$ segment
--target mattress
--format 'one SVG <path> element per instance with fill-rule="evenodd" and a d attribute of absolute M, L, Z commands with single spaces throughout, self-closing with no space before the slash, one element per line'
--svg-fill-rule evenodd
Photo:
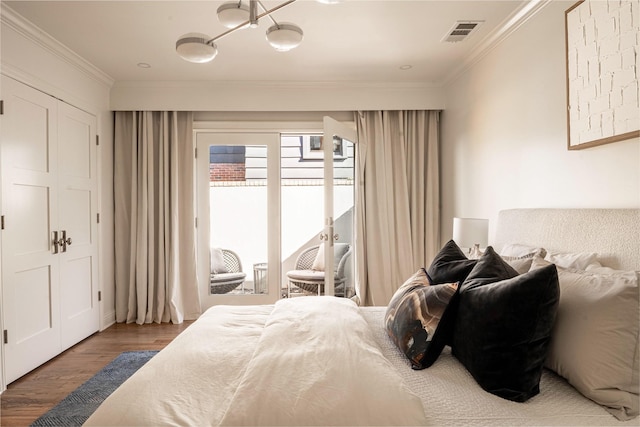
<path fill-rule="evenodd" d="M 162 351 L 152 359 L 110 396 L 87 421 L 86 425 L 220 425 L 229 418 L 228 409 L 243 381 L 243 373 L 247 371 L 274 306 L 216 306 L 206 312 Z M 380 352 L 397 375 L 398 381 L 421 401 L 427 425 L 449 426 L 546 425 L 638 425 L 637 419 L 621 423 L 601 407 L 581 395 L 561 378 L 548 371 L 543 374 L 540 394 L 522 404 L 502 399 L 482 390 L 467 371 L 451 354 L 448 347 L 432 366 L 423 370 L 412 370 L 408 361 L 387 336 L 383 326 L 385 307 L 362 307 L 356 309 L 370 329 L 371 346 Z M 285 375 L 304 376 L 308 369 L 304 366 L 287 366 Z M 314 417 L 301 424 L 326 425 L 328 419 Z M 354 396 L 353 405 L 361 404 L 374 391 Z M 335 357 L 339 364 L 351 355 L 336 348 Z M 260 398 L 268 402 L 277 400 L 263 391 Z"/>

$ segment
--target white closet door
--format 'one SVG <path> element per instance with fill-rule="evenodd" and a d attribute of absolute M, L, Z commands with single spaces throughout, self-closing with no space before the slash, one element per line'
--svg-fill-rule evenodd
<path fill-rule="evenodd" d="M 99 329 L 97 227 L 97 173 L 96 122 L 95 117 L 60 101 L 58 108 L 58 152 L 59 174 L 58 188 L 59 200 L 59 235 L 64 234 L 69 244 L 65 243 L 65 250 L 59 254 L 60 268 L 61 320 L 62 351 L 66 349 Z"/>
<path fill-rule="evenodd" d="M 4 108 L 1 145 L 2 173 L 2 214 L 5 220 L 2 235 L 2 313 L 6 332 L 5 357 L 5 379 L 8 384 L 99 329 L 97 253 L 97 164 L 95 140 L 96 128 L 95 117 L 29 87 L 3 76 L 2 85 Z M 63 230 L 67 241 L 61 243 Z"/>
<path fill-rule="evenodd" d="M 9 383 L 58 354 L 60 350 L 59 268 L 58 255 L 52 253 L 52 234 L 58 223 L 58 204 L 57 183 L 58 177 L 56 100 L 42 93 L 3 76 L 2 83 L 4 110 L 2 118 L 2 212 L 5 222 L 2 234 L 2 257 L 3 293 L 2 308 L 7 341 L 5 348 L 5 379 Z"/>

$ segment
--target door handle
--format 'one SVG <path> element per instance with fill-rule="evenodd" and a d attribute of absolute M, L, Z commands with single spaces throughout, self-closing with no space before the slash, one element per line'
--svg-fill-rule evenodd
<path fill-rule="evenodd" d="M 57 254 L 59 251 L 59 246 L 58 233 L 57 231 L 53 231 L 52 234 L 52 246 L 53 244 L 52 252 L 53 254 Z"/>
<path fill-rule="evenodd" d="M 61 248 L 61 252 L 66 252 L 67 250 L 67 245 L 71 245 L 72 244 L 72 240 L 71 238 L 66 236 L 66 230 L 62 230 L 61 233 L 61 237 L 58 243 L 59 244 Z"/>

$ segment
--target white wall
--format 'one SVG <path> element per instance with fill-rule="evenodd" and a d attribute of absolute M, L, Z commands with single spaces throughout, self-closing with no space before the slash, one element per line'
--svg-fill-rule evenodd
<path fill-rule="evenodd" d="M 245 82 L 154 82 L 116 82 L 111 92 L 111 110 L 154 110 L 225 111 L 343 111 L 393 109 L 441 109 L 444 104 L 444 100 L 442 87 L 421 83 L 313 82 L 309 83 Z"/>
<path fill-rule="evenodd" d="M 1 17 L 1 73 L 88 112 L 97 117 L 97 131 L 100 141 L 98 150 L 99 200 L 99 210 L 102 218 L 99 225 L 100 253 L 99 277 L 102 294 L 101 311 L 101 329 L 115 322 L 114 272 L 113 197 L 112 183 L 113 179 L 113 119 L 109 107 L 109 93 L 112 82 L 111 78 L 95 68 L 12 12 L 3 2 Z"/>
<path fill-rule="evenodd" d="M 453 216 L 490 218 L 490 242 L 494 233 L 498 210 L 510 208 L 552 207 L 575 208 L 619 208 L 640 207 L 640 142 L 639 138 L 576 151 L 567 150 L 564 21 L 564 11 L 573 5 L 572 1 L 553 1 L 448 86 L 446 95 L 447 105 L 442 116 L 442 184 L 442 216 L 441 233 L 443 242 L 451 238 Z"/>

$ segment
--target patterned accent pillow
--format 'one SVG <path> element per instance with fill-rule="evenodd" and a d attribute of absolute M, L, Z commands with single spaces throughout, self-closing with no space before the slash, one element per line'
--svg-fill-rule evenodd
<path fill-rule="evenodd" d="M 420 269 L 399 288 L 390 301 L 385 316 L 385 327 L 390 338 L 407 357 L 410 361 L 413 369 L 423 369 L 432 365 L 440 354 L 445 345 L 446 339 L 451 333 L 455 314 L 454 304 L 459 284 L 455 283 L 436 285 L 429 285 L 425 269 Z"/>

